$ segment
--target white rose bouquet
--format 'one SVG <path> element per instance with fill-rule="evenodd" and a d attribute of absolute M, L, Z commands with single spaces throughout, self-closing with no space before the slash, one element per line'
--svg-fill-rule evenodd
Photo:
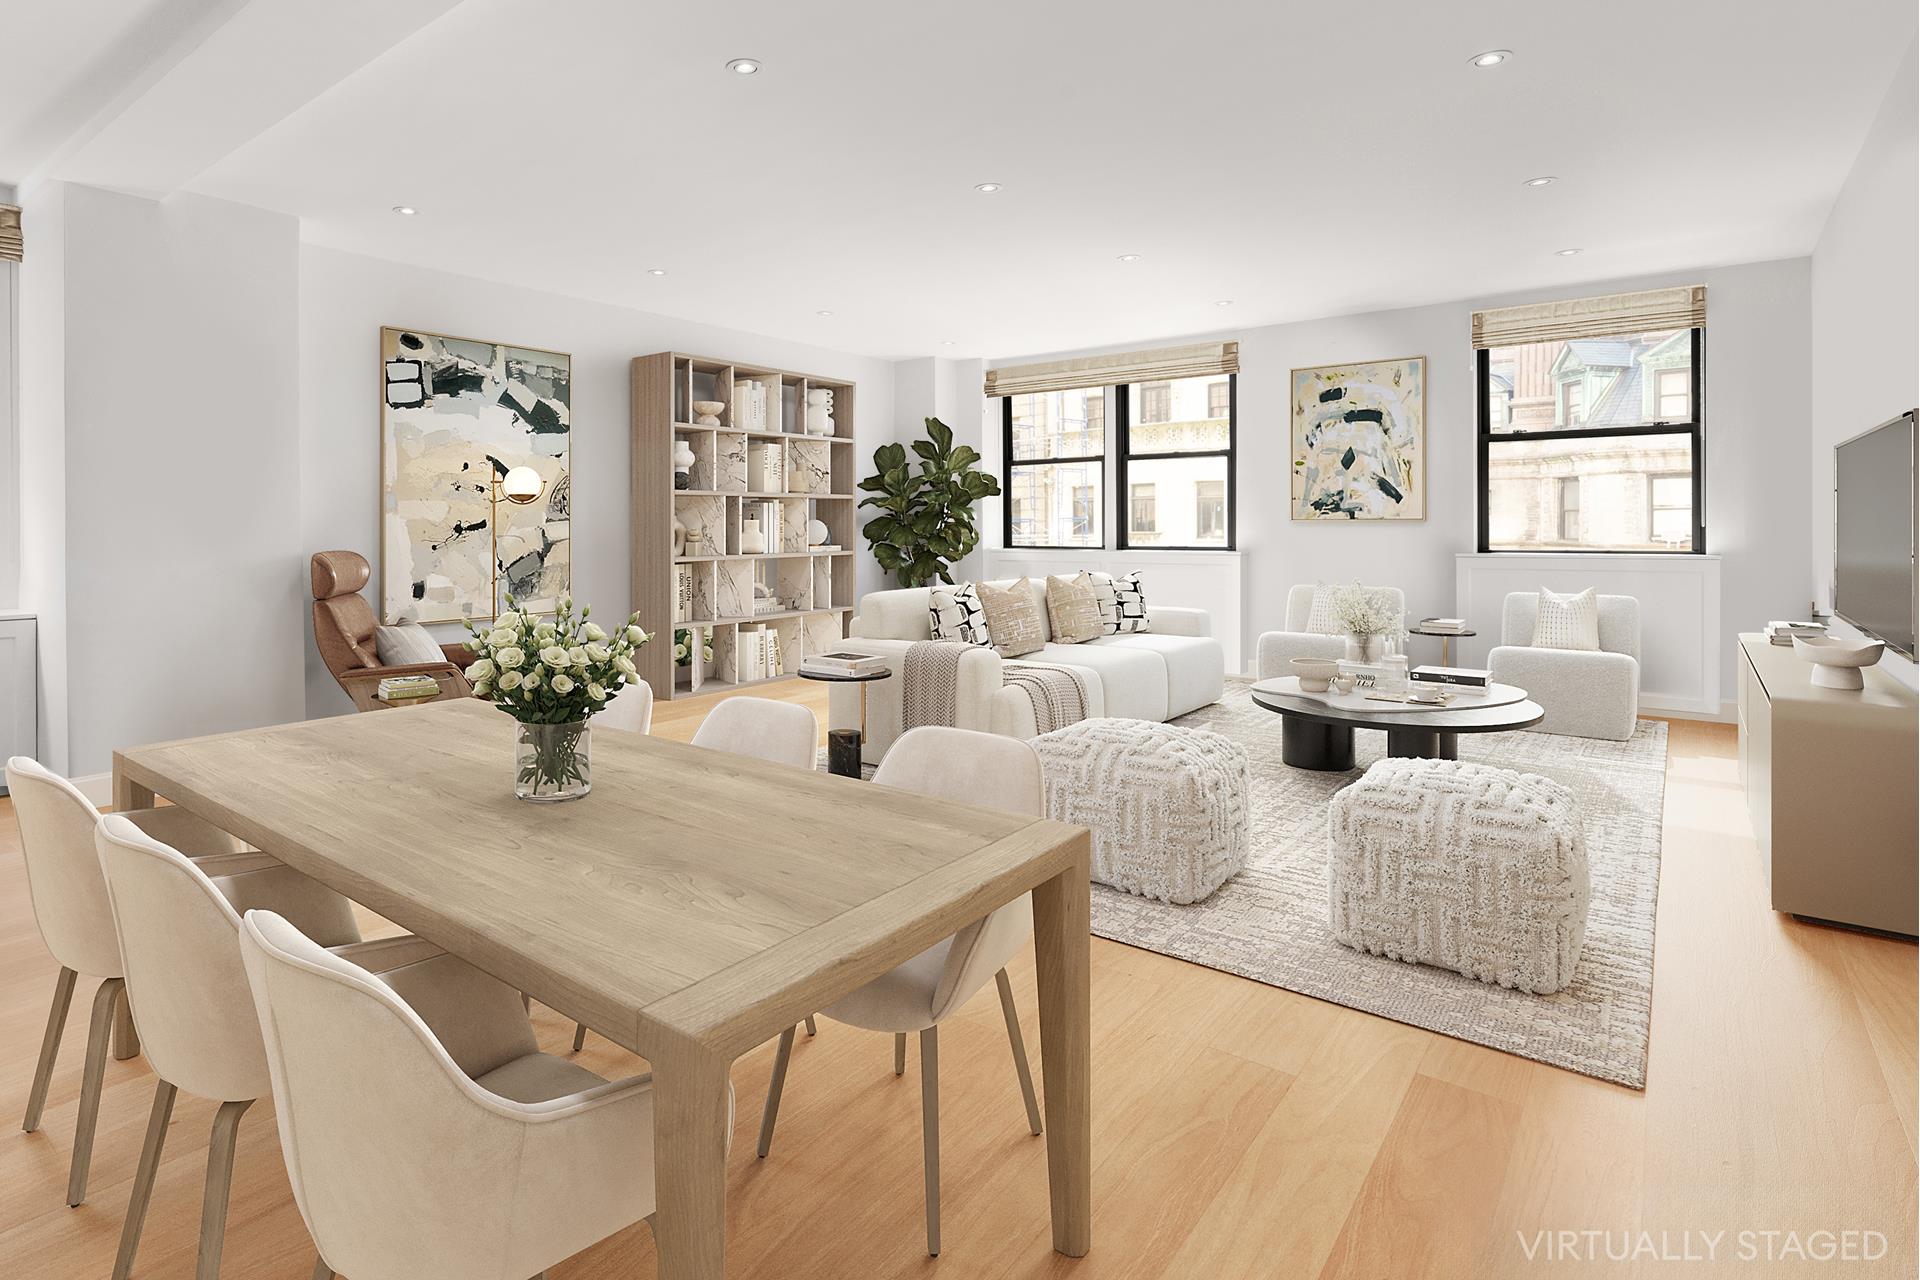
<path fill-rule="evenodd" d="M 1356 636 L 1384 635 L 1399 630 L 1401 618 L 1390 591 L 1384 588 L 1368 587 L 1357 583 L 1341 588 L 1332 595 L 1330 606 L 1334 617 L 1347 632 Z"/>
<path fill-rule="evenodd" d="M 489 700 L 523 725 L 519 791 L 529 798 L 549 798 L 544 792 L 585 793 L 587 768 L 580 730 L 623 687 L 639 680 L 634 653 L 653 638 L 639 626 L 637 612 L 610 633 L 590 619 L 591 606 L 583 606 L 575 617 L 571 596 L 561 596 L 556 613 L 550 618 L 527 612 L 509 595 L 507 611 L 485 626 L 469 623 L 470 644 L 479 658 L 464 671 L 477 697 Z"/>

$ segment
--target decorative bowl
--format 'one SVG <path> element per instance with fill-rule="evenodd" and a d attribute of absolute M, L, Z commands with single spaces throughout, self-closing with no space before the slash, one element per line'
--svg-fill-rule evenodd
<path fill-rule="evenodd" d="M 1314 658 L 1296 658 L 1291 660 L 1291 665 L 1298 678 L 1303 692 L 1322 693 L 1328 691 L 1333 676 L 1337 675 L 1339 668 L 1337 660 Z"/>
<path fill-rule="evenodd" d="M 1813 664 L 1809 683 L 1821 687 L 1849 690 L 1864 689 L 1864 680 L 1860 668 L 1878 664 L 1885 648 L 1884 642 L 1877 640 L 1857 640 L 1828 637 L 1803 637 L 1795 636 L 1794 649 L 1799 656 Z"/>
<path fill-rule="evenodd" d="M 698 401 L 691 404 L 697 416 L 694 425 L 707 426 L 719 426 L 719 415 L 726 407 L 725 402 L 713 401 Z"/>

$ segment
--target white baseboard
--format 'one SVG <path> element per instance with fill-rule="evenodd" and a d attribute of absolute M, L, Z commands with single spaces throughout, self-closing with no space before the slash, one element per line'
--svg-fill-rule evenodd
<path fill-rule="evenodd" d="M 1642 713 L 1680 719 L 1714 723 L 1734 723 L 1736 716 L 1727 703 L 1662 695 L 1642 695 L 1639 708 Z"/>
<path fill-rule="evenodd" d="M 112 775 L 109 771 L 97 774 L 74 777 L 69 779 L 91 803 L 100 808 L 110 806 L 113 798 Z"/>

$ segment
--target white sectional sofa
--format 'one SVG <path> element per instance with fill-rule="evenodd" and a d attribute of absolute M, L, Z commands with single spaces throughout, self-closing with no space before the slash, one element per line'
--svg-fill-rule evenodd
<path fill-rule="evenodd" d="M 1225 663 L 1223 647 L 1210 635 L 1210 618 L 1204 610 L 1147 605 L 1148 632 L 1104 636 L 1081 644 L 1047 643 L 1044 648 L 1013 660 L 1077 668 L 1083 673 L 1090 698 L 1089 715 L 1166 721 L 1218 700 L 1224 689 Z M 903 730 L 901 667 L 910 644 L 931 638 L 928 587 L 878 591 L 861 598 L 846 649 L 885 656 L 894 660 L 895 678 L 869 684 L 866 759 L 876 762 Z M 1003 686 L 1002 658 L 991 649 L 979 648 L 962 656 L 956 692 L 955 726 L 1029 739 L 1037 732 L 1029 699 L 1019 690 Z M 830 722 L 836 728 L 858 727 L 859 716 L 858 686 L 834 686 L 830 692 Z M 1046 623 L 1043 579 L 1032 581 L 1043 627 Z M 1010 586 L 1013 580 L 989 585 Z"/>

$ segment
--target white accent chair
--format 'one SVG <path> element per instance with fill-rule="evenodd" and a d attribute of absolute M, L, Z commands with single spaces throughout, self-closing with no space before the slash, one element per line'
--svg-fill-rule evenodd
<path fill-rule="evenodd" d="M 990 981 L 996 982 L 1032 1135 L 1043 1130 L 1006 965 L 1024 947 L 1033 927 L 1030 895 L 1024 895 L 820 1011 L 824 1016 L 859 1028 L 894 1034 L 894 1075 L 904 1075 L 907 1032 L 920 1033 L 927 1248 L 932 1257 L 940 1253 L 939 1176 L 938 1027 Z M 974 805 L 988 799 L 997 808 L 1041 817 L 1045 812 L 1040 759 L 1026 742 L 965 730 L 930 726 L 913 729 L 901 736 L 875 773 L 874 783 Z M 768 1154 L 795 1036 L 792 1027 L 782 1032 L 763 1114 L 757 1154 Z"/>
<path fill-rule="evenodd" d="M 1288 594 L 1284 630 L 1263 633 L 1258 640 L 1256 654 L 1256 672 L 1259 679 L 1264 680 L 1295 674 L 1289 665 L 1294 658 L 1318 658 L 1337 659 L 1344 656 L 1346 636 L 1343 631 L 1319 632 L 1308 630 L 1316 588 L 1316 584 L 1300 584 L 1292 587 Z M 1405 611 L 1404 593 L 1398 587 L 1387 587 L 1394 599 L 1396 608 L 1404 625 Z"/>
<path fill-rule="evenodd" d="M 1640 674 L 1640 627 L 1638 601 L 1630 596 L 1598 595 L 1599 651 L 1532 648 L 1539 597 L 1535 592 L 1512 592 L 1504 600 L 1500 645 L 1491 650 L 1487 665 L 1494 681 L 1523 688 L 1546 712 L 1535 731 L 1571 736 L 1620 741 L 1631 738 L 1637 718 Z"/>
<path fill-rule="evenodd" d="M 269 857 L 237 858 L 223 868 L 192 862 L 121 815 L 108 815 L 94 832 L 98 866 L 104 875 L 134 1017 L 158 1082 L 114 1271 L 115 1280 L 129 1276 L 154 1186 L 177 1089 L 219 1102 L 208 1154 L 197 1273 L 201 1280 L 217 1280 L 238 1127 L 245 1110 L 271 1090 L 261 1032 L 243 969 L 238 941 L 242 910 L 267 907 L 287 913 L 364 965 L 385 971 L 420 1003 L 425 999 L 452 1030 L 441 1034 L 460 1044 L 465 1060 L 475 1071 L 493 1070 L 520 1044 L 472 1030 L 474 1016 L 491 1002 L 518 1017 L 521 1037 L 532 1040 L 517 994 L 423 940 L 410 936 L 361 942 L 345 898 Z"/>
<path fill-rule="evenodd" d="M 607 728 L 642 734 L 649 734 L 654 704 L 654 696 L 651 686 L 637 679 L 621 687 L 589 722 L 594 729 Z"/>
<path fill-rule="evenodd" d="M 266 1051 L 281 1142 L 295 1199 L 320 1255 L 315 1280 L 332 1280 L 338 1270 L 354 1280 L 515 1280 L 535 1274 L 654 1213 L 653 1092 L 646 1074 L 611 1083 L 575 1064 L 540 1052 L 513 991 L 465 965 L 472 1000 L 458 1038 L 421 1017 L 421 994 L 403 983 L 406 974 L 374 974 L 312 942 L 284 919 L 268 911 L 250 911 L 242 924 L 239 949 Z"/>
<path fill-rule="evenodd" d="M 20 833 L 31 903 L 44 942 L 61 967 L 23 1122 L 26 1133 L 38 1129 L 77 978 L 81 975 L 102 979 L 94 998 L 69 1175 L 68 1204 L 75 1207 L 84 1202 L 110 1036 L 116 1043 L 115 1057 L 126 1060 L 139 1052 L 138 1037 L 126 1003 L 123 961 L 94 839 L 102 815 L 73 784 L 27 757 L 12 757 L 6 764 L 6 777 Z M 135 825 L 193 857 L 205 860 L 212 874 L 240 857 L 254 865 L 278 864 L 260 854 L 244 855 L 233 838 L 176 806 L 139 811 L 127 816 Z M 351 910 L 342 902 L 340 919 L 352 929 Z"/>

